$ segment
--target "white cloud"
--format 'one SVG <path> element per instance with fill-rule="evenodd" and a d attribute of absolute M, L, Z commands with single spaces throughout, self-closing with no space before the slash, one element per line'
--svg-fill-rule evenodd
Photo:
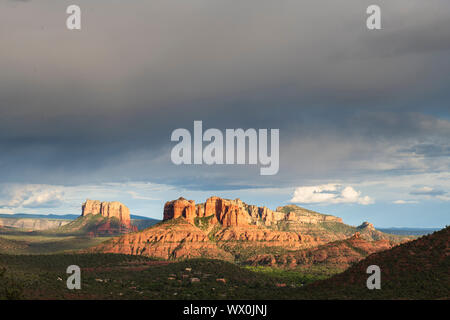
<path fill-rule="evenodd" d="M 5 208 L 0 208 L 0 214 L 12 214 L 15 212 L 11 209 Z"/>
<path fill-rule="evenodd" d="M 0 205 L 2 208 L 35 208 L 39 207 L 44 208 L 58 207 L 62 204 L 64 197 L 64 193 L 62 187 L 36 184 L 29 184 L 27 185 L 14 185 L 7 189 L 6 199 Z"/>
<path fill-rule="evenodd" d="M 434 187 L 426 186 L 422 186 L 424 187 L 416 188 L 410 192 L 410 195 L 413 195 L 417 197 L 421 197 L 427 199 L 437 199 L 443 201 L 450 201 L 450 197 L 447 191 L 442 190 L 444 189 Z"/>
<path fill-rule="evenodd" d="M 151 201 L 162 200 L 157 198 L 142 195 L 137 192 L 133 191 L 127 191 L 127 192 L 131 197 L 133 199 L 143 200 L 147 200 Z"/>
<path fill-rule="evenodd" d="M 326 185 L 308 186 L 299 187 L 295 189 L 293 198 L 289 201 L 295 203 L 324 203 L 328 204 L 349 203 L 356 203 L 366 205 L 374 203 L 374 200 L 368 196 L 361 196 L 361 192 L 356 190 L 350 186 L 345 187 L 339 184 L 324 184 Z"/>
<path fill-rule="evenodd" d="M 428 196 L 441 196 L 446 194 L 446 192 L 442 190 L 427 186 L 422 186 L 424 187 L 417 188 L 410 192 L 411 195 Z"/>
<path fill-rule="evenodd" d="M 420 202 L 413 200 L 412 200 L 397 200 L 392 202 L 395 204 L 416 204 Z"/>
<path fill-rule="evenodd" d="M 450 201 L 450 196 L 446 195 L 438 195 L 440 196 L 436 196 L 436 198 L 442 201 Z"/>

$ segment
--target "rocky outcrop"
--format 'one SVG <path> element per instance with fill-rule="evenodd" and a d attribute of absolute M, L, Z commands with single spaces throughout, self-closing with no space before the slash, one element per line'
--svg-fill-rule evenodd
<path fill-rule="evenodd" d="M 375 231 L 375 226 L 374 228 L 373 224 L 370 223 L 366 221 L 361 224 L 361 225 L 357 227 L 359 229 L 371 231 Z"/>
<path fill-rule="evenodd" d="M 343 223 L 341 218 L 330 215 L 323 214 L 294 205 L 285 205 L 287 206 L 277 207 L 275 212 L 282 212 L 286 214 L 286 220 L 287 220 L 299 223 L 308 224 L 316 224 L 326 222 L 330 222 Z"/>
<path fill-rule="evenodd" d="M 94 248 L 89 250 L 89 252 L 116 253 L 135 255 L 151 256 L 166 259 L 192 258 L 199 257 L 232 260 L 233 258 L 231 254 L 221 249 L 213 242 L 208 237 L 204 232 L 190 223 L 179 218 L 177 221 L 167 221 L 138 233 L 128 234 L 118 238 L 105 242 Z"/>
<path fill-rule="evenodd" d="M 112 202 L 101 202 L 97 200 L 88 200 L 82 204 L 82 212 L 81 216 L 94 215 L 100 215 L 106 218 L 117 218 L 122 224 L 126 226 L 131 227 L 130 216 L 130 212 L 128 208 L 121 203 L 116 201 Z"/>
<path fill-rule="evenodd" d="M 212 224 L 221 223 L 224 227 L 233 226 L 244 226 L 249 224 L 250 220 L 248 213 L 242 205 L 241 200 L 228 200 L 217 197 L 212 197 L 207 200 L 205 204 L 201 204 L 196 206 L 194 200 L 187 200 L 183 198 L 167 202 L 164 207 L 164 220 L 175 219 L 181 216 L 191 223 L 194 223 L 195 218 L 213 217 L 212 218 L 209 223 Z"/>
<path fill-rule="evenodd" d="M 359 233 L 355 233 L 353 236 L 345 240 L 336 241 L 319 246 L 311 248 L 294 251 L 284 254 L 262 254 L 251 257 L 247 262 L 252 265 L 261 265 L 282 267 L 289 268 L 293 268 L 302 267 L 307 268 L 313 265 L 321 265 L 340 270 L 344 270 L 353 264 L 363 259 L 369 255 L 376 252 L 391 249 L 392 245 L 388 240 L 372 241 L 368 241 L 361 238 Z"/>
<path fill-rule="evenodd" d="M 221 244 L 232 245 L 237 245 L 241 247 L 251 247 L 255 248 L 274 247 L 281 247 L 285 249 L 293 249 L 291 250 L 318 245 L 310 236 L 303 236 L 295 232 L 277 231 L 272 230 L 262 227 L 251 225 L 246 227 L 235 227 L 223 228 L 214 234 L 214 240 Z"/>
<path fill-rule="evenodd" d="M 119 235 L 121 234 L 134 232 L 138 231 L 137 227 L 131 224 L 129 209 L 123 204 L 117 201 L 111 202 L 101 202 L 97 200 L 88 200 L 82 204 L 82 212 L 80 217 L 66 224 L 54 229 L 48 230 L 49 233 L 71 235 L 87 235 L 91 237 Z"/>
<path fill-rule="evenodd" d="M 187 200 L 181 197 L 179 199 L 167 202 L 164 207 L 163 220 L 176 219 L 180 217 L 184 217 L 187 220 L 192 223 L 194 222 L 194 218 L 197 216 L 195 202 L 192 200 Z"/>
<path fill-rule="evenodd" d="M 164 207 L 164 220 L 175 219 L 179 217 L 183 217 L 192 224 L 196 218 L 212 217 L 210 221 L 211 224 L 219 223 L 225 227 L 237 227 L 261 224 L 268 227 L 273 227 L 284 221 L 300 223 L 315 223 L 332 221 L 342 223 L 342 219 L 332 216 L 324 215 L 295 206 L 278 207 L 276 211 L 271 210 L 265 206 L 261 207 L 246 204 L 239 199 L 231 200 L 214 196 L 207 199 L 205 203 L 197 204 L 192 200 L 187 200 L 183 198 L 167 202 Z M 287 208 L 293 210 L 285 210 Z"/>

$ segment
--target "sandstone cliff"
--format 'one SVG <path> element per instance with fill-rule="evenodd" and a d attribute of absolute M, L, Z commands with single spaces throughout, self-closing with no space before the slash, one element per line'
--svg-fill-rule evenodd
<path fill-rule="evenodd" d="M 203 231 L 183 219 L 178 219 L 161 223 L 138 233 L 128 234 L 105 242 L 89 250 L 91 252 L 114 253 L 149 256 L 167 259 L 192 258 L 199 257 L 232 260 L 233 258 L 231 254 L 219 248 L 215 242 L 211 241 Z"/>
<path fill-rule="evenodd" d="M 82 206 L 82 216 L 93 215 L 100 215 L 106 218 L 116 218 L 123 224 L 130 227 L 130 212 L 128 208 L 121 203 L 116 201 L 112 202 L 101 202 L 97 200 L 87 200 Z"/>
<path fill-rule="evenodd" d="M 48 232 L 59 234 L 82 234 L 94 237 L 98 236 L 115 235 L 132 232 L 136 232 L 137 228 L 131 224 L 129 209 L 126 206 L 119 202 L 101 202 L 97 200 L 88 200 L 82 204 L 82 212 L 80 217 L 59 228 L 50 230 Z"/>
<path fill-rule="evenodd" d="M 285 205 L 287 206 L 277 207 L 276 212 L 283 212 L 290 217 L 286 220 L 293 221 L 300 223 L 311 224 L 317 224 L 323 222 L 332 222 L 343 223 L 342 219 L 331 215 L 327 215 L 323 214 L 294 205 Z"/>
<path fill-rule="evenodd" d="M 211 217 L 210 223 L 214 224 L 219 223 L 224 227 L 235 226 L 262 225 L 273 228 L 283 222 L 316 224 L 322 222 L 334 222 L 343 223 L 341 218 L 322 214 L 295 206 L 278 207 L 276 211 L 272 211 L 266 207 L 261 207 L 246 204 L 239 199 L 231 200 L 214 196 L 207 199 L 205 203 L 196 205 L 193 200 L 187 200 L 183 198 L 167 202 L 164 207 L 164 220 L 175 219 L 179 217 L 183 217 L 189 222 L 194 223 L 196 218 L 200 218 Z"/>

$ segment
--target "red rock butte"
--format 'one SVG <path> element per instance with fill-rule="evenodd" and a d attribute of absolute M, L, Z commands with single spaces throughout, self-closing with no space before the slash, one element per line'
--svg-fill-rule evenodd
<path fill-rule="evenodd" d="M 180 217 L 184 218 L 191 223 L 194 223 L 195 218 L 202 218 L 211 217 L 209 223 L 214 224 L 220 223 L 224 227 L 228 227 L 232 226 L 243 227 L 250 225 L 261 225 L 270 226 L 280 221 L 296 221 L 306 223 L 317 223 L 321 221 L 334 221 L 342 223 L 341 219 L 337 217 L 321 215 L 317 214 L 308 216 L 303 214 L 301 216 L 297 216 L 295 211 L 281 212 L 281 207 L 274 212 L 266 207 L 259 207 L 255 205 L 249 205 L 238 199 L 232 200 L 224 199 L 214 196 L 207 199 L 205 203 L 197 204 L 192 200 L 187 200 L 181 197 L 179 199 L 165 202 L 163 220 L 175 219 Z"/>
<path fill-rule="evenodd" d="M 106 218 L 117 218 L 120 222 L 126 226 L 131 227 L 130 214 L 129 208 L 125 206 L 125 205 L 121 203 L 116 201 L 112 202 L 101 202 L 97 200 L 88 200 L 82 204 L 82 216 L 93 215 L 100 215 Z"/>
<path fill-rule="evenodd" d="M 224 227 L 233 226 L 246 226 L 250 224 L 251 218 L 248 213 L 243 204 L 239 199 L 235 200 L 228 200 L 217 197 L 210 197 L 203 206 L 203 204 L 195 205 L 194 200 L 187 200 L 183 198 L 167 202 L 164 207 L 164 220 L 175 219 L 179 217 L 183 217 L 191 223 L 194 223 L 195 218 L 202 218 L 211 217 L 210 224 L 214 224 L 221 223 Z"/>

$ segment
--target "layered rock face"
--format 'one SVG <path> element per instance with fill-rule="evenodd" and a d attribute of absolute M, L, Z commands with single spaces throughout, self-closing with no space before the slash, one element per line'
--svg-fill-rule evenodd
<path fill-rule="evenodd" d="M 97 200 L 87 200 L 82 206 L 82 216 L 93 215 L 100 215 L 106 218 L 117 218 L 120 222 L 126 226 L 131 227 L 130 217 L 130 213 L 129 209 L 121 203 L 116 201 L 112 202 L 101 202 Z"/>
<path fill-rule="evenodd" d="M 289 206 L 277 208 L 277 211 L 273 211 L 265 207 L 261 207 L 246 204 L 239 199 L 231 200 L 213 196 L 207 199 L 205 203 L 196 205 L 193 200 L 187 200 L 183 198 L 167 202 L 164 207 L 164 220 L 175 219 L 179 217 L 183 217 L 189 222 L 194 223 L 196 217 L 200 218 L 211 217 L 210 224 L 220 223 L 224 227 L 243 227 L 251 225 L 258 225 L 273 226 L 282 221 L 288 221 L 300 223 L 317 223 L 327 221 L 333 221 L 342 223 L 341 219 L 337 217 L 320 214 L 303 209 L 300 213 L 301 208 L 293 206 L 292 211 L 282 212 L 281 210 Z"/>
<path fill-rule="evenodd" d="M 164 207 L 163 220 L 178 219 L 176 218 L 182 217 L 191 222 L 193 222 L 195 217 L 197 216 L 195 202 L 192 200 L 187 200 L 181 197 L 179 199 L 167 202 Z"/>
<path fill-rule="evenodd" d="M 281 207 L 277 207 L 276 212 L 284 212 L 288 216 L 287 220 L 305 224 L 316 224 L 324 222 L 332 222 L 343 223 L 341 218 L 330 215 L 319 214 L 319 213 L 299 207 L 295 205 L 288 205 Z"/>
<path fill-rule="evenodd" d="M 115 253 L 150 256 L 165 259 L 192 258 L 199 257 L 232 260 L 233 258 L 231 254 L 221 249 L 213 242 L 209 240 L 208 235 L 185 220 L 180 220 L 175 223 L 170 222 L 159 224 L 138 233 L 128 234 L 121 237 L 112 239 L 99 245 L 88 251 L 92 252 Z"/>
<path fill-rule="evenodd" d="M 167 202 L 164 207 L 164 220 L 175 219 L 179 217 L 183 217 L 189 222 L 194 223 L 195 218 L 203 218 L 213 216 L 209 223 L 213 224 L 220 223 L 225 227 L 230 226 L 243 226 L 249 224 L 250 220 L 248 213 L 242 205 L 241 200 L 228 200 L 217 197 L 212 197 L 207 200 L 205 204 L 201 204 L 196 206 L 194 200 L 187 200 L 183 198 Z"/>

